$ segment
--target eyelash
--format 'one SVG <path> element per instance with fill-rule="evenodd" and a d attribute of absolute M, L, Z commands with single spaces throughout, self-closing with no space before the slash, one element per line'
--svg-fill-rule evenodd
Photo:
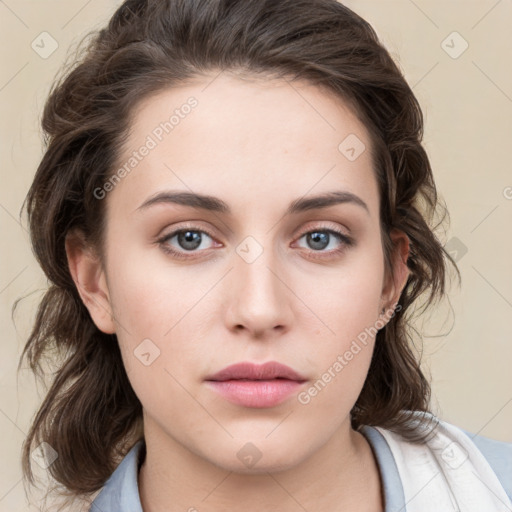
<path fill-rule="evenodd" d="M 330 228 L 319 228 L 310 230 L 303 233 L 296 239 L 299 240 L 305 236 L 312 233 L 328 233 L 336 236 L 341 243 L 340 247 L 336 249 L 328 251 L 318 250 L 319 251 L 309 250 L 313 259 L 325 259 L 342 254 L 347 249 L 355 245 L 355 242 L 353 238 L 340 231 Z M 173 237 L 181 233 L 189 231 L 206 234 L 212 239 L 216 238 L 210 232 L 202 228 L 201 229 L 196 226 L 185 226 L 161 237 L 156 241 L 166 254 L 170 254 L 178 259 L 189 259 L 192 257 L 186 254 L 188 252 L 179 251 L 171 247 L 168 243 Z M 319 253 L 323 253 L 327 255 L 318 256 Z M 190 253 L 199 252 L 201 251 L 188 251 Z"/>

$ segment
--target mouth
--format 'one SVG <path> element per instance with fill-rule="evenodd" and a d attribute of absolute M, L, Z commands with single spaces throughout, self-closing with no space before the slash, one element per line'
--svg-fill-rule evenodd
<path fill-rule="evenodd" d="M 243 362 L 234 364 L 227 367 L 214 374 L 207 377 L 206 380 L 213 381 L 240 380 L 264 380 L 285 379 L 299 382 L 307 380 L 306 378 L 290 367 L 276 361 L 270 361 L 263 364 L 257 364 L 250 362 Z"/>
<path fill-rule="evenodd" d="M 285 401 L 298 391 L 307 379 L 291 368 L 278 362 L 271 361 L 262 365 L 255 364 L 248 362 L 235 364 L 227 367 L 204 380 L 208 387 L 232 403 L 250 408 L 266 408 L 273 407 Z"/>

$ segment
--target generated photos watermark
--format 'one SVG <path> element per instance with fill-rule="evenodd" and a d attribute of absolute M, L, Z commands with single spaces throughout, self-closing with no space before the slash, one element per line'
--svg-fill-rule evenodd
<path fill-rule="evenodd" d="M 199 101 L 192 96 L 187 99 L 186 103 L 175 109 L 173 113 L 168 119 L 161 122 L 146 137 L 145 141 L 138 149 L 133 151 L 126 161 L 109 179 L 105 181 L 103 185 L 94 189 L 93 194 L 96 199 L 100 200 L 105 198 L 108 192 L 112 191 L 118 183 L 134 169 L 153 149 L 157 147 L 162 140 L 191 113 L 193 108 L 197 107 Z"/>
<path fill-rule="evenodd" d="M 337 376 L 362 349 L 361 345 L 366 346 L 370 337 L 375 336 L 379 330 L 383 328 L 386 324 L 396 313 L 402 309 L 402 306 L 398 304 L 396 307 L 391 308 L 375 322 L 373 326 L 365 328 L 352 342 L 349 348 L 343 354 L 338 355 L 336 359 L 314 384 L 307 389 L 299 393 L 297 396 L 299 403 L 306 405 L 310 403 L 312 399 L 316 396 Z"/>

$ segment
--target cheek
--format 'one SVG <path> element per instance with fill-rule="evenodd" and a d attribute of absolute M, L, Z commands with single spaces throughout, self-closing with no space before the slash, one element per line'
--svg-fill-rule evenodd
<path fill-rule="evenodd" d="M 341 404 L 344 400 L 348 404 L 355 401 L 362 387 L 370 365 L 376 334 L 382 326 L 378 321 L 384 268 L 382 254 L 376 246 L 374 251 L 365 251 L 365 254 L 357 254 L 341 268 L 337 277 L 327 279 L 317 278 L 318 287 L 312 287 L 310 277 L 302 281 L 304 291 L 309 284 L 306 302 L 313 312 L 312 320 L 315 333 L 314 352 L 311 352 L 311 345 L 303 347 L 306 352 L 312 353 L 308 358 L 317 370 L 317 385 L 304 398 L 304 403 L 314 399 L 317 407 L 328 409 L 334 402 Z"/>
<path fill-rule="evenodd" d="M 316 333 L 337 339 L 343 343 L 359 334 L 362 330 L 375 324 L 378 317 L 382 290 L 384 266 L 382 253 L 377 247 L 351 253 L 338 268 L 325 270 L 313 276 L 306 273 L 297 276 L 297 280 L 295 288 L 314 315 L 318 327 Z"/>
<path fill-rule="evenodd" d="M 218 276 L 206 271 L 202 272 L 189 267 L 185 270 L 165 264 L 163 258 L 157 263 L 149 263 L 134 251 L 132 256 L 127 249 L 124 258 L 117 261 L 111 261 L 109 285 L 111 303 L 117 326 L 117 335 L 125 366 L 137 394 L 147 389 L 151 390 L 151 400 L 155 399 L 161 388 L 176 387 L 172 376 L 183 382 L 188 369 L 204 361 L 204 347 L 206 342 L 201 334 L 206 330 L 203 326 L 207 316 L 204 310 L 205 298 Z"/>
<path fill-rule="evenodd" d="M 128 337 L 134 342 L 141 338 L 153 337 L 157 340 L 165 339 L 171 337 L 174 327 L 188 314 L 195 303 L 207 292 L 210 280 L 206 274 L 201 277 L 200 273 L 181 269 L 164 264 L 162 259 L 155 262 L 128 253 L 124 260 L 112 265 L 113 270 L 110 288 L 111 302 L 116 320 L 120 326 L 120 332 L 125 336 L 129 333 Z"/>
<path fill-rule="evenodd" d="M 111 298 L 118 327 L 117 336 L 125 369 L 134 391 L 145 408 L 155 412 L 164 404 L 168 414 L 172 416 L 178 410 L 187 412 L 187 408 L 194 405 L 179 384 L 187 385 L 187 369 L 193 368 L 199 359 L 193 344 L 193 333 L 190 329 L 189 318 L 191 311 L 191 306 L 198 291 L 180 282 L 178 271 L 166 276 L 162 270 L 154 267 L 150 272 L 145 269 L 141 259 L 131 261 L 127 260 L 117 266 L 115 273 L 115 283 L 112 289 Z"/>
<path fill-rule="evenodd" d="M 325 301 L 322 319 L 329 328 L 316 328 L 316 342 L 304 345 L 304 352 L 309 354 L 308 359 L 312 367 L 316 369 L 315 377 L 307 388 L 297 397 L 299 403 L 308 410 L 313 411 L 315 417 L 321 416 L 328 418 L 331 425 L 339 424 L 358 398 L 367 376 L 374 348 L 376 334 L 381 326 L 377 323 L 375 312 L 378 307 L 378 297 L 367 288 L 363 294 L 360 288 L 352 290 L 346 289 L 341 299 L 334 306 Z"/>

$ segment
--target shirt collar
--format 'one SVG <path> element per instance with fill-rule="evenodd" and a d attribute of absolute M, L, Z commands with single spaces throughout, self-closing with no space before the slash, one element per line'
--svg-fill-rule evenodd
<path fill-rule="evenodd" d="M 143 439 L 137 442 L 129 451 L 107 481 L 101 491 L 94 500 L 91 505 L 90 512 L 143 512 L 138 487 L 138 474 L 139 468 L 145 453 L 145 443 Z"/>

